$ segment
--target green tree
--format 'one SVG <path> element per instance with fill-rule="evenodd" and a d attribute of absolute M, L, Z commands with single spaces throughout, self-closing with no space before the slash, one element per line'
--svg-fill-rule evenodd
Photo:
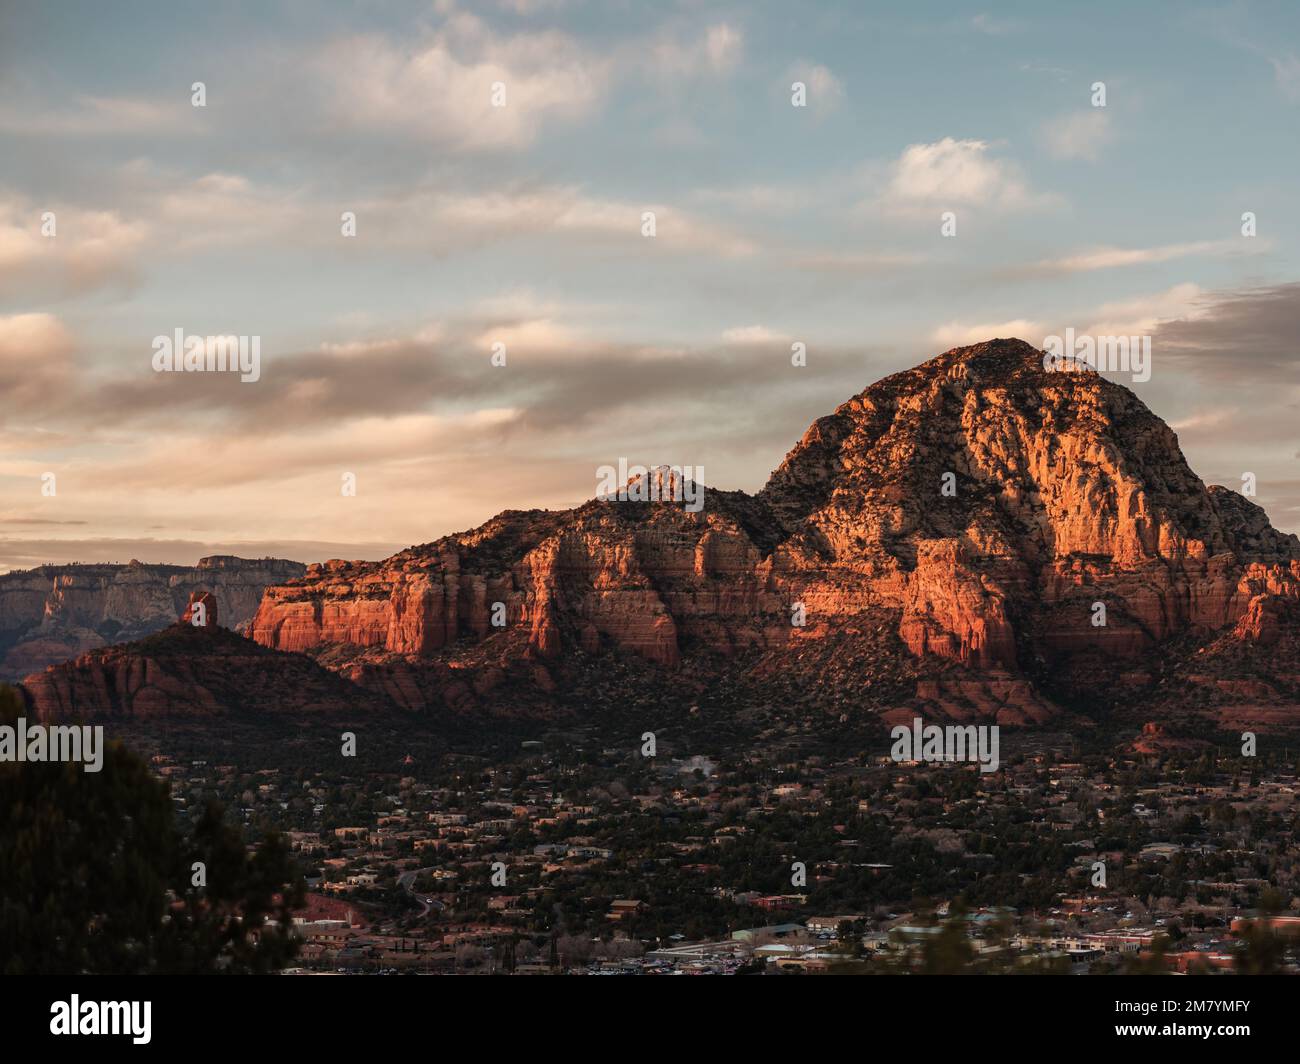
<path fill-rule="evenodd" d="M 115 974 L 205 972 L 265 972 L 281 967 L 295 956 L 298 943 L 292 932 L 292 909 L 302 903 L 303 885 L 282 838 L 271 833 L 250 853 L 238 828 L 225 822 L 218 806 L 210 804 L 188 836 L 179 829 L 167 784 L 153 777 L 142 760 L 117 742 L 105 749 L 101 771 L 87 773 L 81 763 L 0 763 L 0 964 L 6 974 Z M 0 725 L 13 725 L 24 710 L 13 689 L 0 686 Z M 206 885 L 196 885 L 195 862 L 203 864 Z"/>
<path fill-rule="evenodd" d="M 922 945 L 919 973 L 931 975 L 969 974 L 974 960 L 974 950 L 968 938 L 965 911 L 958 905 L 954 904 L 950 913 L 950 918 L 944 923 L 940 932 L 926 938 Z"/>

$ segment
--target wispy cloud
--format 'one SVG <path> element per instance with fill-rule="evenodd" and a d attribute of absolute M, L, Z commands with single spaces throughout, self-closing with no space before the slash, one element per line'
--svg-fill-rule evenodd
<path fill-rule="evenodd" d="M 0 106 L 0 132 L 45 136 L 74 136 L 90 138 L 136 134 L 198 135 L 203 128 L 194 121 L 188 90 L 178 90 L 175 99 L 167 100 L 133 97 L 78 96 L 64 104 L 49 104 L 46 96 L 33 89 L 25 89 L 23 95 L 14 94 Z"/>
<path fill-rule="evenodd" d="M 1263 59 L 1272 72 L 1276 86 L 1281 95 L 1291 103 L 1300 102 L 1300 59 L 1295 50 L 1284 43 L 1288 38 L 1287 34 L 1270 35 L 1260 22 L 1261 15 L 1238 3 L 1229 6 L 1204 9 L 1197 12 L 1193 19 L 1210 33 L 1228 44 Z"/>
<path fill-rule="evenodd" d="M 790 338 L 763 325 L 752 325 L 735 327 L 724 330 L 722 338 L 726 343 L 743 345 L 768 344 L 786 341 Z"/>
<path fill-rule="evenodd" d="M 969 324 L 951 322 L 937 328 L 932 334 L 934 342 L 946 348 L 970 345 L 997 338 L 1016 338 L 1023 339 L 1032 344 L 1037 344 L 1045 331 L 1040 323 L 1024 319 L 1014 319 L 1000 322 Z"/>
<path fill-rule="evenodd" d="M 146 236 L 146 227 L 110 210 L 95 210 L 53 202 L 38 204 L 28 198 L 0 193 L 0 299 L 58 299 L 106 286 L 130 287 L 138 278 L 138 258 Z"/>
<path fill-rule="evenodd" d="M 805 106 L 814 116 L 823 117 L 838 109 L 845 102 L 846 92 L 842 79 L 824 65 L 816 63 L 796 62 L 788 68 L 781 84 L 780 91 L 787 104 L 793 85 L 801 82 L 805 91 Z"/>
<path fill-rule="evenodd" d="M 1049 154 L 1056 159 L 1096 161 L 1105 145 L 1110 141 L 1112 133 L 1109 115 L 1105 110 L 1095 108 L 1057 117 L 1044 126 L 1042 135 Z"/>
<path fill-rule="evenodd" d="M 578 118 L 594 106 L 612 71 L 610 60 L 585 51 L 572 37 L 556 31 L 499 34 L 475 16 L 458 12 L 423 40 L 400 42 L 376 33 L 357 35 L 332 41 L 304 63 L 311 91 L 319 98 L 325 119 L 338 128 L 366 131 L 387 130 L 405 133 L 454 150 L 524 147 L 540 135 L 547 122 Z"/>
<path fill-rule="evenodd" d="M 1055 258 L 1045 259 L 1020 267 L 1010 267 L 1000 272 L 1003 276 L 1018 278 L 1051 276 L 1163 263 L 1190 257 L 1213 257 L 1258 254 L 1268 250 L 1269 242 L 1260 238 L 1208 240 L 1134 248 L 1106 246 L 1083 250 Z"/>
<path fill-rule="evenodd" d="M 980 33 L 991 36 L 1003 36 L 1023 31 L 1027 24 L 1021 19 L 991 15 L 985 11 L 972 17 L 969 21 L 969 27 Z"/>

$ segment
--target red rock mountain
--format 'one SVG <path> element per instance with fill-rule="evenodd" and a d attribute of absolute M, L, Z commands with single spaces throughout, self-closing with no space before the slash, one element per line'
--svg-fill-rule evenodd
<path fill-rule="evenodd" d="M 1019 340 L 996 340 L 953 351 L 880 381 L 814 423 L 757 495 L 707 489 L 699 512 L 682 503 L 596 500 L 568 511 L 505 511 L 479 528 L 401 552 L 381 563 L 330 561 L 266 590 L 248 632 L 263 647 L 306 654 L 386 704 L 461 713 L 542 712 L 555 699 L 577 707 L 604 681 L 600 661 L 643 661 L 668 690 L 743 681 L 749 699 L 910 720 L 915 715 L 1019 724 L 1115 712 L 1153 717 L 1199 712 L 1216 721 L 1300 725 L 1300 540 L 1272 529 L 1262 510 L 1236 492 L 1205 484 L 1188 468 L 1173 432 L 1127 389 L 1093 372 L 1047 372 L 1042 353 Z M 24 684 L 38 706 L 66 707 L 91 693 L 39 675 Z M 94 687 L 107 651 L 78 674 Z M 672 475 L 653 473 L 659 487 L 682 487 Z"/>
<path fill-rule="evenodd" d="M 18 688 L 30 716 L 43 721 L 78 719 L 143 719 L 174 716 L 201 717 L 245 712 L 294 716 L 376 712 L 395 708 L 383 698 L 362 690 L 303 655 L 276 653 L 222 627 L 197 627 L 180 622 L 138 641 L 92 651 L 26 678 Z"/>
<path fill-rule="evenodd" d="M 1018 722 L 1046 719 L 1062 703 L 1085 702 L 1099 680 L 1136 693 L 1161 685 L 1161 647 L 1185 635 L 1199 645 L 1223 636 L 1240 641 L 1267 639 L 1300 594 L 1300 541 L 1273 529 L 1261 509 L 1234 491 L 1204 484 L 1185 463 L 1175 434 L 1129 390 L 1093 372 L 1048 372 L 1041 352 L 1017 339 L 957 349 L 876 383 L 814 424 L 757 495 L 709 490 L 701 513 L 679 503 L 594 501 L 571 511 L 506 511 L 479 528 L 406 550 L 381 563 L 331 562 L 310 567 L 303 579 L 268 588 L 249 629 L 266 646 L 310 654 L 408 705 L 489 703 L 497 679 L 525 667 L 543 688 L 572 652 L 623 651 L 672 670 L 713 657 L 755 669 L 797 669 L 808 658 L 811 683 L 862 685 L 872 678 L 839 667 L 870 649 L 874 661 L 891 654 L 916 688 L 912 699 L 878 708 L 901 717 L 917 711 Z M 1273 689 L 1283 704 L 1298 703 L 1295 675 Z M 792 623 L 798 603 L 805 625 Z"/>
<path fill-rule="evenodd" d="M 127 564 L 80 564 L 44 567 L 0 575 L 0 678 L 23 676 L 31 671 L 116 642 L 136 639 L 174 623 L 192 593 L 210 592 L 219 605 L 223 624 L 236 628 L 246 625 L 259 604 L 264 587 L 303 575 L 303 564 L 279 559 L 246 559 L 228 556 L 203 557 L 195 567 L 131 562 Z"/>

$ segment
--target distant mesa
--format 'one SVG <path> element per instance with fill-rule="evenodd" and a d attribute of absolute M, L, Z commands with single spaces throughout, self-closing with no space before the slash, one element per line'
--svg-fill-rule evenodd
<path fill-rule="evenodd" d="M 307 569 L 302 563 L 278 559 L 245 559 L 228 556 L 203 557 L 196 566 L 140 563 L 51 565 L 0 575 L 0 680 L 11 680 L 99 647 L 135 640 L 173 624 L 186 608 L 194 591 L 213 595 L 217 610 L 208 611 L 211 625 L 221 623 L 237 630 L 245 628 L 257 608 L 265 588 L 302 576 Z"/>

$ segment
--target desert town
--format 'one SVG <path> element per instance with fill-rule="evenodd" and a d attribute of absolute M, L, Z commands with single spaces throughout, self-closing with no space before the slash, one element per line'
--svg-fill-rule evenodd
<path fill-rule="evenodd" d="M 451 757 L 433 773 L 406 763 L 390 776 L 327 778 L 303 769 L 242 772 L 232 766 L 154 757 L 182 814 L 213 797 L 239 810 L 248 828 L 274 826 L 285 833 L 307 880 L 307 906 L 294 918 L 303 944 L 294 972 L 518 974 L 713 974 L 840 971 L 1004 971 L 1019 968 L 1064 974 L 1151 971 L 1223 973 L 1294 969 L 1297 902 L 1295 771 L 1281 762 L 1205 753 L 1179 758 L 1015 754 L 990 778 L 973 765 L 898 764 L 883 756 L 774 765 L 754 755 L 727 764 L 701 755 L 652 761 L 614 748 L 595 753 L 533 740 L 516 761 L 497 767 Z"/>

